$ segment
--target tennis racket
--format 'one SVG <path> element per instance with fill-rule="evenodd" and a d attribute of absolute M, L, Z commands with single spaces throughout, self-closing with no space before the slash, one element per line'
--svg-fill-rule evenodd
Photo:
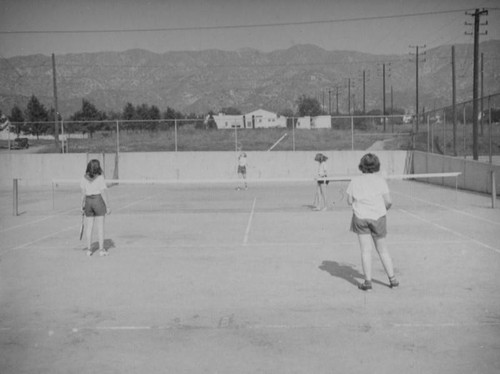
<path fill-rule="evenodd" d="M 81 223 L 80 229 L 80 233 L 79 237 L 81 241 L 82 240 L 84 229 L 84 223 L 85 215 L 83 211 L 82 210 Z"/>

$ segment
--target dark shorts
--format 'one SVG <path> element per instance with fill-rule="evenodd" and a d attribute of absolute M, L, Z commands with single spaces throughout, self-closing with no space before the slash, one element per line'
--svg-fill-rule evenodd
<path fill-rule="evenodd" d="M 328 185 L 329 183 L 329 181 L 318 180 L 317 183 L 318 185 L 322 185 L 324 184 Z"/>
<path fill-rule="evenodd" d="M 99 216 L 105 216 L 106 214 L 106 206 L 104 201 L 101 195 L 100 194 L 98 195 L 94 195 L 86 196 L 85 201 L 85 206 L 84 210 L 85 214 L 88 217 Z"/>
<path fill-rule="evenodd" d="M 359 235 L 365 235 L 369 234 L 374 238 L 383 238 L 387 236 L 387 231 L 386 216 L 381 217 L 377 220 L 367 219 L 362 219 L 353 214 L 351 222 L 350 230 L 355 233 Z"/>
<path fill-rule="evenodd" d="M 238 166 L 238 174 L 246 174 L 246 166 Z"/>

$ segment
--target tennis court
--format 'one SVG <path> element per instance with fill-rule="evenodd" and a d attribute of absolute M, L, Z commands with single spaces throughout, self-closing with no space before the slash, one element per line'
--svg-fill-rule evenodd
<path fill-rule="evenodd" d="M 333 182 L 326 189 L 330 207 L 326 212 L 312 212 L 314 182 L 249 183 L 249 190 L 236 191 L 237 180 L 231 183 L 181 184 L 119 184 L 109 189 L 112 214 L 106 218 L 106 241 L 110 257 L 84 256 L 84 240 L 79 242 L 80 202 L 78 186 L 69 184 L 50 187 L 20 187 L 18 204 L 19 216 L 12 216 L 12 189 L 1 189 L 0 316 L 0 373 L 367 373 L 499 373 L 500 367 L 500 291 L 496 277 L 500 268 L 500 210 L 491 208 L 491 197 L 414 181 L 389 181 L 394 204 L 388 216 L 388 244 L 401 286 L 391 290 L 378 257 L 373 257 L 374 290 L 368 294 L 357 289 L 357 283 L 363 279 L 357 237 L 348 231 L 351 214 L 343 193 L 347 182 Z"/>

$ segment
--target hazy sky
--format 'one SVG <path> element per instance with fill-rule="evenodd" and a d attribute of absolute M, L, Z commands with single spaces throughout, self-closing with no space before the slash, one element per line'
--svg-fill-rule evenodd
<path fill-rule="evenodd" d="M 480 28 L 488 31 L 488 35 L 481 36 L 481 40 L 500 39 L 500 0 L 129 0 L 0 0 L 0 58 L 41 53 L 45 55 L 105 51 L 122 51 L 134 48 L 140 48 L 159 53 L 170 51 L 212 49 L 235 50 L 248 47 L 266 51 L 285 49 L 297 44 L 311 43 L 328 50 L 353 50 L 370 53 L 401 54 L 411 53 L 410 45 L 426 45 L 428 49 L 444 44 L 472 43 L 472 36 L 464 34 L 473 30 L 464 22 L 473 23 L 473 17 L 466 15 L 465 10 L 489 8 L 489 15 L 481 18 L 482 22 L 488 21 L 488 25 Z"/>

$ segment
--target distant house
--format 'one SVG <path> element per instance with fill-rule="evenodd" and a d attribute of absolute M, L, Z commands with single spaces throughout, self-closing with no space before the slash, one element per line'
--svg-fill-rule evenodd
<path fill-rule="evenodd" d="M 312 117 L 311 122 L 311 128 L 313 129 L 326 128 L 331 128 L 331 116 L 329 115 L 324 115 L 320 116 Z"/>
<path fill-rule="evenodd" d="M 258 109 L 258 110 L 245 114 L 245 128 L 275 128 L 277 127 L 282 128 L 286 128 L 286 117 L 280 116 L 275 113 L 267 111 L 262 109 Z"/>

